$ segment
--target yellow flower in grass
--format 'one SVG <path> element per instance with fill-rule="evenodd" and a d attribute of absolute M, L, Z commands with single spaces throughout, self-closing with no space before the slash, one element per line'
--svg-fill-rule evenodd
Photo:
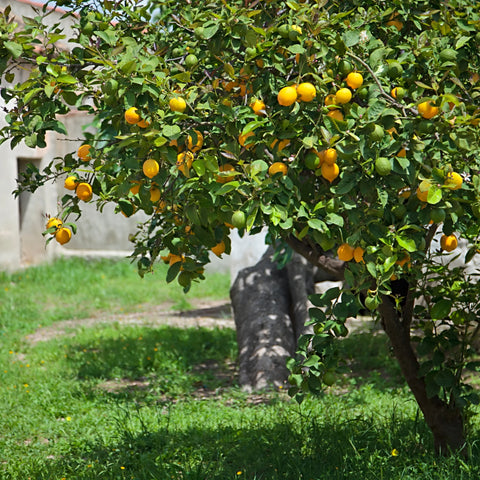
<path fill-rule="evenodd" d="M 399 454 L 398 450 L 394 448 L 391 452 L 391 455 L 395 457 L 399 455 Z"/>

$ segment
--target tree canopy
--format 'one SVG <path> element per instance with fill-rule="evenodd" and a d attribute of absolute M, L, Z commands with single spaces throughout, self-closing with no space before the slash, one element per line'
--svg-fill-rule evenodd
<path fill-rule="evenodd" d="M 13 147 L 23 140 L 29 147 L 45 146 L 45 133 L 51 129 L 68 135 L 59 115 L 78 109 L 91 113 L 95 133 L 86 133 L 81 149 L 56 160 L 41 173 L 32 166 L 21 179 L 19 189 L 34 189 L 48 181 L 68 176 L 61 212 L 51 212 L 63 222 L 49 225 L 46 233 L 63 244 L 70 239 L 68 217 L 81 213 L 83 202 L 112 203 L 127 217 L 143 210 L 148 217 L 132 240 L 140 274 L 150 270 L 160 255 L 170 265 L 167 281 L 177 279 L 184 289 L 201 277 L 211 249 L 218 256 L 230 252 L 230 232 L 255 233 L 268 226 L 269 238 L 290 246 L 321 267 L 343 275 L 347 285 L 339 301 L 339 289 L 314 298 L 315 336 L 306 336 L 300 348 L 302 361 L 292 361 L 292 393 L 322 390 L 326 373 L 334 367 L 328 361 L 332 336 L 345 335 L 344 320 L 364 308 L 379 311 L 390 339 L 400 331 L 408 345 L 416 341 L 423 364 L 401 365 L 413 393 L 417 376 L 423 378 L 426 396 L 460 408 L 473 400 L 472 391 L 460 385 L 473 331 L 478 324 L 476 287 L 461 267 L 449 268 L 450 260 L 459 256 L 458 242 L 465 244 L 461 260 L 468 263 L 478 254 L 480 229 L 480 74 L 480 5 L 466 0 L 356 1 L 187 1 L 159 0 L 146 5 L 133 1 L 60 1 L 56 3 L 69 9 L 64 16 L 74 22 L 73 37 L 66 39 L 62 24 L 46 27 L 47 6 L 19 29 L 8 9 L 0 19 L 0 72 L 9 85 L 2 89 L 2 96 L 9 106 L 2 135 Z M 16 67 L 29 68 L 29 79 L 15 84 Z M 415 319 L 424 336 L 412 340 L 409 332 Z M 403 345 L 393 346 L 397 357 Z M 58 47 L 67 40 L 70 48 Z"/>

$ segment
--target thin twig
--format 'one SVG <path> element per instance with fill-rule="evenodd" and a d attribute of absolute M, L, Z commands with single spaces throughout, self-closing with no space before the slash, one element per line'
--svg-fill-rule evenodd
<path fill-rule="evenodd" d="M 348 51 L 345 53 L 363 65 L 372 76 L 377 85 L 379 89 L 381 94 L 392 104 L 398 108 L 400 108 L 405 116 L 407 116 L 406 111 L 407 110 L 411 111 L 414 115 L 418 115 L 418 110 L 412 107 L 407 107 L 399 103 L 389 94 L 383 89 L 383 87 L 378 78 L 373 71 L 366 62 L 359 57 L 352 53 Z"/>

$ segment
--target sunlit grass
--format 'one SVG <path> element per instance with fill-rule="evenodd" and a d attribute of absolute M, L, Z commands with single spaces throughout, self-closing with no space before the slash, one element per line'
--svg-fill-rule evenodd
<path fill-rule="evenodd" d="M 480 478 L 478 417 L 472 417 L 468 460 L 458 456 L 439 458 L 434 455 L 432 438 L 413 399 L 403 382 L 383 335 L 358 332 L 341 343 L 341 356 L 357 373 L 340 377 L 335 385 L 319 397 L 298 405 L 282 390 L 261 395 L 248 395 L 237 387 L 235 378 L 236 338 L 233 329 L 178 328 L 165 326 L 155 328 L 106 322 L 59 332 L 56 338 L 32 343 L 25 337 L 39 326 L 85 315 L 102 317 L 104 311 L 132 311 L 138 306 L 157 303 L 176 304 L 181 297 L 181 287 L 164 285 L 163 278 L 140 280 L 130 265 L 106 261 L 93 263 L 67 260 L 1 278 L 2 331 L 0 354 L 0 476 L 1 480 L 36 479 L 236 480 L 427 479 L 451 480 Z M 227 301 L 228 279 L 219 275 L 200 294 Z M 89 290 L 82 281 L 94 287 L 96 301 L 89 302 Z"/>

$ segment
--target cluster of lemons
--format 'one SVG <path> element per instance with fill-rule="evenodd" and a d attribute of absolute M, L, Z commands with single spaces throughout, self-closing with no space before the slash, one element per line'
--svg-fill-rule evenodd
<path fill-rule="evenodd" d="M 46 227 L 47 231 L 51 232 L 57 242 L 62 245 L 68 243 L 72 236 L 72 232 L 68 227 L 64 227 L 61 219 L 57 217 L 51 217 L 47 222 Z"/>
<path fill-rule="evenodd" d="M 91 201 L 93 194 L 92 186 L 87 182 L 80 182 L 76 175 L 72 175 L 67 177 L 64 183 L 64 187 L 69 190 L 74 191 L 79 199 L 85 202 Z M 89 162 L 91 158 L 90 150 L 92 149 L 91 145 L 87 144 L 83 144 L 78 148 L 77 153 L 80 160 L 84 162 Z"/>

